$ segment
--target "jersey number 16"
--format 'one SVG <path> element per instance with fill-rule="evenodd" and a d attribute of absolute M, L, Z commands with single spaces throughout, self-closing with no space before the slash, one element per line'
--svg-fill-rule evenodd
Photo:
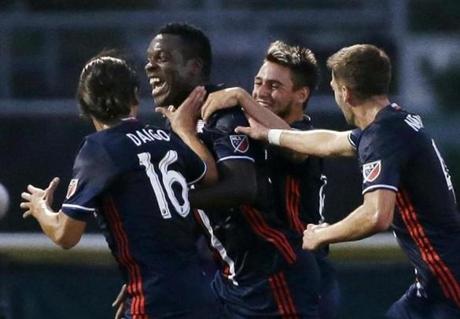
<path fill-rule="evenodd" d="M 157 170 L 151 162 L 151 154 L 147 152 L 138 154 L 139 161 L 140 165 L 145 167 L 146 173 L 149 179 L 155 195 L 161 214 L 164 219 L 170 219 L 172 216 L 169 207 L 167 199 L 168 198 L 174 208 L 179 215 L 185 218 L 190 213 L 190 205 L 188 199 L 188 189 L 186 181 L 182 174 L 174 170 L 168 170 L 169 165 L 175 162 L 178 158 L 177 152 L 170 149 L 158 164 Z M 172 187 L 174 183 L 178 183 L 179 186 L 183 204 L 180 204 L 176 196 Z M 158 173 L 155 171 L 158 170 L 161 176 L 161 179 Z"/>

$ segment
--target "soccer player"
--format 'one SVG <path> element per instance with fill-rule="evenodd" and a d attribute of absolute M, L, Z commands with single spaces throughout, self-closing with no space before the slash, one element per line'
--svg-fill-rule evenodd
<path fill-rule="evenodd" d="M 327 59 L 332 75 L 331 85 L 337 103 L 348 123 L 358 126 L 354 131 L 339 132 L 326 130 L 299 132 L 283 130 L 270 130 L 253 120 L 250 128 L 238 128 L 237 131 L 246 133 L 253 137 L 303 153 L 320 156 L 349 155 L 358 154 L 363 177 L 364 203 L 342 220 L 332 225 L 323 224 L 317 225 L 310 224 L 304 233 L 303 248 L 313 250 L 330 243 L 357 240 L 387 229 L 390 225 L 401 247 L 416 270 L 416 281 L 407 291 L 404 296 L 391 307 L 387 314 L 389 318 L 433 319 L 437 318 L 460 319 L 460 215 L 457 210 L 454 190 L 448 170 L 434 141 L 425 129 L 420 116 L 406 111 L 389 100 L 388 93 L 391 75 L 391 62 L 384 51 L 372 45 L 362 44 L 343 48 Z M 259 119 L 274 118 L 272 113 L 259 114 Z"/>
<path fill-rule="evenodd" d="M 254 79 L 252 97 L 244 90 L 240 88 L 232 88 L 219 91 L 210 94 L 202 107 L 203 118 L 206 119 L 217 110 L 237 104 L 251 111 L 251 107 L 265 107 L 279 116 L 285 122 L 272 124 L 278 128 L 294 128 L 298 130 L 309 130 L 313 128 L 310 117 L 305 114 L 309 98 L 319 82 L 319 69 L 313 53 L 308 49 L 296 46 L 291 46 L 281 41 L 276 41 L 270 45 L 262 65 Z M 286 151 L 277 147 L 268 147 L 267 152 L 267 157 L 270 170 L 270 178 L 275 189 L 275 194 L 278 216 L 295 231 L 302 235 L 308 223 L 321 223 L 325 220 L 323 215 L 324 199 L 324 188 L 327 182 L 326 177 L 323 173 L 323 164 L 321 159 L 300 154 Z M 321 273 L 320 318 L 336 318 L 339 300 L 339 291 L 334 269 L 327 257 L 329 248 L 326 246 L 315 252 Z"/>
<path fill-rule="evenodd" d="M 24 217 L 31 215 L 38 221 L 44 233 L 56 244 L 67 249 L 77 244 L 83 234 L 88 219 L 95 215 L 126 282 L 128 295 L 126 317 L 135 319 L 175 317 L 186 318 L 220 318 L 219 311 L 220 305 L 203 278 L 195 245 L 194 221 L 188 198 L 188 186 L 202 180 L 212 182 L 206 171 L 206 164 L 176 136 L 165 130 L 140 123 L 135 117 L 138 107 L 138 80 L 133 68 L 124 60 L 112 55 L 103 54 L 93 58 L 84 66 L 80 77 L 77 94 L 81 110 L 93 123 L 97 132 L 86 137 L 75 160 L 72 179 L 69 185 L 66 199 L 57 213 L 50 207 L 58 179 L 54 179 L 46 190 L 29 185 L 22 195 L 23 201 L 20 206 L 25 210 Z M 194 90 L 184 103 L 201 105 L 205 92 L 202 87 Z M 206 158 L 209 154 L 200 154 Z"/>
<path fill-rule="evenodd" d="M 221 266 L 212 284 L 214 290 L 224 304 L 226 315 L 231 318 L 263 317 L 308 318 L 317 318 L 319 274 L 313 254 L 302 254 L 299 241 L 292 240 L 299 235 L 281 227 L 272 203 L 271 189 L 265 171 L 263 146 L 248 139 L 246 135 L 234 133 L 235 127 L 248 122 L 239 107 L 215 113 L 200 130 L 200 137 L 216 157 L 220 180 L 211 188 L 203 188 L 191 194 L 191 198 L 198 208 L 205 209 L 197 211 L 197 219 L 206 231 L 211 246 L 220 260 Z M 152 85 L 152 95 L 160 111 L 170 119 L 172 128 L 177 131 L 184 125 L 188 127 L 195 123 L 195 116 L 181 106 L 174 111 L 169 105 L 178 106 L 195 85 L 208 84 L 211 65 L 211 49 L 208 38 L 199 30 L 190 25 L 173 23 L 163 27 L 153 39 L 148 49 L 148 62 L 145 69 Z M 219 88 L 207 85 L 208 93 Z"/>

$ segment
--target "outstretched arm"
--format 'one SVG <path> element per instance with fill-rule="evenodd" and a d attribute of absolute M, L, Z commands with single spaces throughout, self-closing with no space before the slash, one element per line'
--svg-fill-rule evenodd
<path fill-rule="evenodd" d="M 273 145 L 277 145 L 303 154 L 321 157 L 338 156 L 351 156 L 355 154 L 355 150 L 349 142 L 348 138 L 351 131 L 346 131 L 342 132 L 329 130 L 318 130 L 302 131 L 288 130 L 270 129 L 255 120 L 251 118 L 249 119 L 250 127 L 237 127 L 235 131 L 238 133 L 242 133 L 247 135 L 254 139 L 266 141 Z"/>
<path fill-rule="evenodd" d="M 365 194 L 363 204 L 356 209 L 341 221 L 331 225 L 324 224 L 318 225 L 309 224 L 304 232 L 303 241 L 303 248 L 309 250 L 314 250 L 326 244 L 349 241 L 358 240 L 372 235 L 378 232 L 386 230 L 390 225 L 393 219 L 396 197 L 396 192 L 384 189 L 380 189 Z"/>
<path fill-rule="evenodd" d="M 22 193 L 21 196 L 24 201 L 19 206 L 26 211 L 23 215 L 23 219 L 32 216 L 37 220 L 45 234 L 55 243 L 65 249 L 71 248 L 77 244 L 85 230 L 86 224 L 85 222 L 74 219 L 68 216 L 61 211 L 55 212 L 51 208 L 54 192 L 59 182 L 59 178 L 54 178 L 46 189 L 38 188 L 32 185 L 28 185 L 27 191 Z"/>

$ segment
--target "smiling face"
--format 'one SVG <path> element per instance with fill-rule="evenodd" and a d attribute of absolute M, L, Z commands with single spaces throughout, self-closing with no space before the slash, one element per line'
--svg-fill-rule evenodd
<path fill-rule="evenodd" d="M 154 37 L 149 46 L 147 52 L 147 62 L 145 70 L 152 88 L 152 95 L 157 106 L 180 105 L 193 88 L 197 84 L 193 70 L 193 59 L 186 60 L 184 52 L 184 44 L 179 35 L 159 34 Z"/>
<path fill-rule="evenodd" d="M 261 67 L 258 73 L 255 77 L 252 95 L 258 103 L 274 112 L 276 114 L 284 119 L 288 119 L 294 111 L 303 110 L 303 104 L 300 100 L 299 96 L 299 90 L 295 90 L 292 79 L 291 70 L 287 67 L 266 60 Z"/>

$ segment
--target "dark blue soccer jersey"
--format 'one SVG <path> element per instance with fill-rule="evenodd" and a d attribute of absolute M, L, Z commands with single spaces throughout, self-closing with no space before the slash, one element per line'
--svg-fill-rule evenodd
<path fill-rule="evenodd" d="M 425 130 L 420 116 L 406 112 L 393 103 L 381 110 L 371 124 L 362 131 L 354 130 L 350 136 L 350 142 L 357 147 L 363 178 L 363 194 L 378 189 L 387 189 L 396 192 L 398 212 L 395 213 L 392 226 L 399 243 L 416 269 L 420 292 L 435 300 L 447 300 L 460 308 L 460 215 L 457 210 L 454 190 L 448 170 L 435 143 Z"/>
<path fill-rule="evenodd" d="M 325 194 L 325 187 L 327 183 L 327 179 L 323 172 L 323 159 L 311 156 L 304 160 L 296 162 L 287 157 L 279 148 L 271 147 L 268 150 L 268 155 L 269 175 L 274 188 L 276 204 L 278 216 L 294 230 L 302 235 L 305 229 L 307 224 L 312 223 L 318 224 L 324 221 L 323 213 Z M 303 119 L 292 123 L 291 127 L 298 130 L 309 130 L 313 129 L 311 119 L 305 115 Z"/>
<path fill-rule="evenodd" d="M 256 163 L 255 169 L 258 176 L 258 196 L 261 200 L 253 205 L 244 205 L 230 209 L 211 209 L 197 212 L 200 222 L 206 230 L 210 239 L 211 246 L 216 250 L 222 262 L 224 275 L 235 284 L 258 277 L 273 273 L 282 264 L 293 263 L 297 258 L 290 240 L 293 235 L 287 229 L 283 229 L 280 222 L 277 218 L 272 201 L 273 197 L 266 173 L 264 169 L 265 154 L 262 144 L 249 139 L 246 135 L 235 134 L 234 129 L 238 126 L 247 126 L 248 122 L 239 107 L 216 112 L 203 128 L 200 137 L 212 152 L 217 162 L 232 160 L 242 160 Z"/>
<path fill-rule="evenodd" d="M 204 162 L 177 137 L 167 131 L 154 127 L 144 125 L 134 119 L 130 118 L 111 128 L 89 135 L 82 145 L 75 161 L 73 176 L 62 211 L 73 218 L 85 221 L 95 213 L 112 252 L 117 261 L 128 285 L 128 291 L 131 297 L 131 315 L 139 315 L 148 314 L 153 316 L 191 314 L 194 307 L 205 307 L 208 296 L 200 290 L 205 284 L 201 277 L 196 251 L 194 229 L 195 224 L 188 199 L 188 185 L 202 179 L 206 170 Z"/>

